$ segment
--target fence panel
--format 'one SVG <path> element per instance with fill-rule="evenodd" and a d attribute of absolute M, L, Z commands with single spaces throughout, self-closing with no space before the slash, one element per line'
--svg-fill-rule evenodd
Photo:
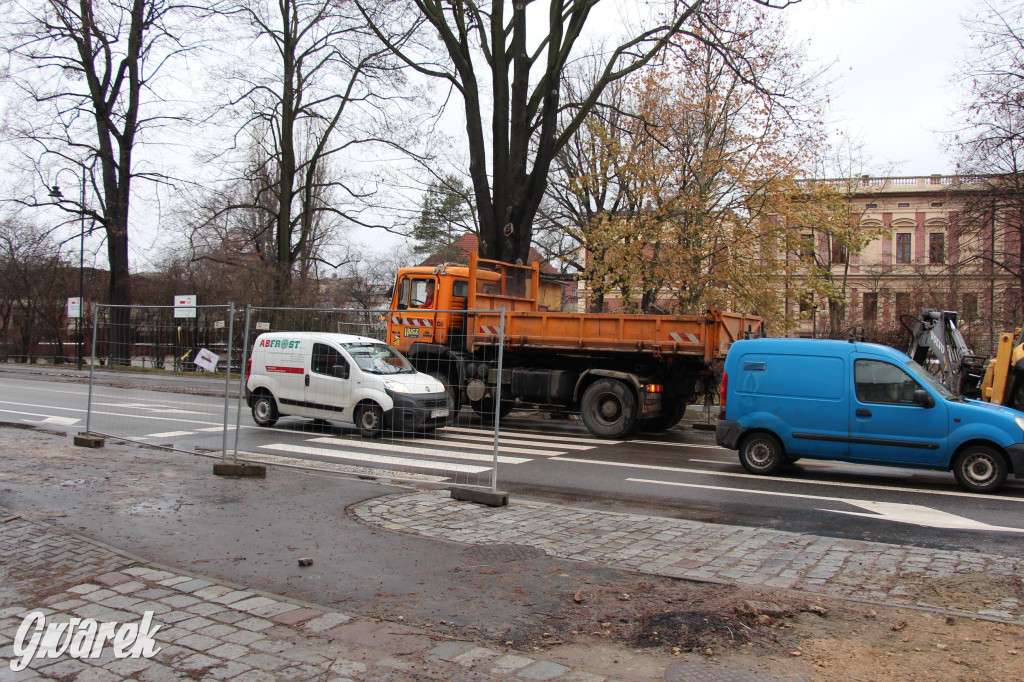
<path fill-rule="evenodd" d="M 176 317 L 176 308 L 169 306 L 115 306 L 100 304 L 95 307 L 89 361 L 90 376 L 87 418 L 87 432 L 194 453 L 227 452 L 227 429 L 233 428 L 229 411 L 235 404 L 230 400 L 231 378 L 242 368 L 237 349 L 241 346 L 243 318 L 235 313 L 234 306 L 196 306 L 193 317 Z"/>
<path fill-rule="evenodd" d="M 294 465 L 311 460 L 344 472 L 397 479 L 426 480 L 497 490 L 497 466 L 528 461 L 516 448 L 498 448 L 501 398 L 478 386 L 461 386 L 449 360 L 417 358 L 415 369 L 388 350 L 386 331 L 390 310 L 247 308 L 243 359 L 252 365 L 254 376 L 248 383 L 253 395 L 246 396 L 246 376 L 239 377 L 234 457 L 270 463 L 284 461 Z M 303 338 L 295 332 L 340 333 L 345 337 Z M 249 437 L 249 428 L 257 426 L 279 438 Z M 260 334 L 274 334 L 258 341 Z"/>

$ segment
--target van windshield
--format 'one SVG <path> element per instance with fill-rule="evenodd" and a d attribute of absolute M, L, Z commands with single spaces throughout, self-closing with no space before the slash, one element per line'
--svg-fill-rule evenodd
<path fill-rule="evenodd" d="M 359 368 L 366 372 L 376 374 L 409 374 L 417 372 L 412 365 L 400 353 L 384 343 L 377 343 L 363 342 L 341 344 Z"/>
<path fill-rule="evenodd" d="M 905 366 L 910 373 L 920 381 L 928 386 L 943 398 L 949 400 L 954 400 L 958 397 L 936 379 L 937 378 L 918 363 L 912 359 L 908 359 Z"/>

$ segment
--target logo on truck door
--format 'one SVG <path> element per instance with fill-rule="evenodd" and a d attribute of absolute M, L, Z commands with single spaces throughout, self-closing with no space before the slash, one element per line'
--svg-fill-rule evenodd
<path fill-rule="evenodd" d="M 404 336 L 407 338 L 419 338 L 420 335 L 420 331 L 418 327 L 406 327 L 404 330 Z"/>

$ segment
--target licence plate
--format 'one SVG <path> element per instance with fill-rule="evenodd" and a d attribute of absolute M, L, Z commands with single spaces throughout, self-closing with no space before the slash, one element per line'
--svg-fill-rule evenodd
<path fill-rule="evenodd" d="M 447 417 L 449 414 L 449 410 L 445 408 L 446 409 L 435 409 L 430 411 L 430 418 Z"/>

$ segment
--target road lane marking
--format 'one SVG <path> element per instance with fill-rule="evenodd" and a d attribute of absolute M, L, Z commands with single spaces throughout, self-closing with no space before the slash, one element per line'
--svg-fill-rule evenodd
<path fill-rule="evenodd" d="M 192 435 L 194 433 L 191 431 L 171 431 L 169 432 L 155 433 L 143 435 L 142 438 L 168 438 L 182 436 Z"/>
<path fill-rule="evenodd" d="M 997 495 L 988 495 L 957 491 L 928 490 L 894 486 L 813 480 L 776 476 L 768 476 L 665 466 L 636 464 L 621 462 L 612 462 L 581 458 L 559 457 L 556 461 L 660 471 L 737 478 L 769 482 L 774 481 L 798 483 L 808 485 L 826 486 L 875 490 L 887 492 L 905 492 L 932 495 L 963 497 L 973 499 L 985 499 L 1008 502 L 1024 503 L 1024 499 Z M 729 488 L 729 490 L 744 492 L 750 490 L 745 488 Z"/>
<path fill-rule="evenodd" d="M 353 452 L 324 448 L 277 443 L 279 444 L 259 445 L 258 448 L 301 454 L 322 456 L 334 459 L 341 459 L 368 462 L 376 465 L 387 464 L 422 469 L 448 471 L 459 473 L 481 473 L 490 471 L 491 467 L 475 466 L 448 462 L 428 461 L 404 458 L 371 455 L 367 453 Z"/>
<path fill-rule="evenodd" d="M 38 421 L 23 419 L 21 421 L 32 424 L 41 425 L 48 425 L 71 426 L 81 423 L 81 419 L 77 418 L 50 416 Z"/>
<path fill-rule="evenodd" d="M 701 444 L 691 444 L 671 442 L 662 441 L 640 440 L 634 440 L 630 443 L 659 445 L 677 447 L 681 447 L 701 449 L 720 450 L 734 452 L 728 449 L 717 445 Z"/>
<path fill-rule="evenodd" d="M 391 452 L 402 452 L 412 454 L 432 455 L 437 457 L 478 461 L 493 461 L 493 455 L 462 452 L 445 449 L 421 447 L 405 446 L 394 444 L 328 437 L 307 439 L 306 442 L 347 446 L 370 450 L 381 450 Z M 532 459 L 517 457 L 498 456 L 499 463 L 514 464 L 519 464 L 532 461 Z"/>
<path fill-rule="evenodd" d="M 742 493 L 841 503 L 870 510 L 875 513 L 855 512 L 821 508 L 817 510 L 880 520 L 892 521 L 934 528 L 965 530 L 979 530 L 1024 533 L 1024 529 L 1000 526 L 995 526 L 920 505 L 897 503 L 865 501 L 814 495 L 770 491 L 746 490 Z M 728 487 L 632 478 L 626 478 L 628 482 L 653 484 L 709 490 L 734 492 L 738 489 Z"/>
<path fill-rule="evenodd" d="M 193 425 L 200 425 L 219 426 L 221 422 L 199 421 L 192 419 L 179 419 L 137 414 L 129 414 L 92 410 L 92 415 L 132 418 L 136 419 L 182 423 Z M 7 405 L 55 410 L 63 412 L 86 413 L 87 409 L 44 405 L 31 404 L 6 401 L 0 401 L 0 405 Z M 24 414 L 30 416 L 53 416 L 46 414 L 39 414 L 27 412 L 21 412 L 14 410 L 7 410 L 0 407 L 0 412 L 4 412 L 16 414 Z"/>

